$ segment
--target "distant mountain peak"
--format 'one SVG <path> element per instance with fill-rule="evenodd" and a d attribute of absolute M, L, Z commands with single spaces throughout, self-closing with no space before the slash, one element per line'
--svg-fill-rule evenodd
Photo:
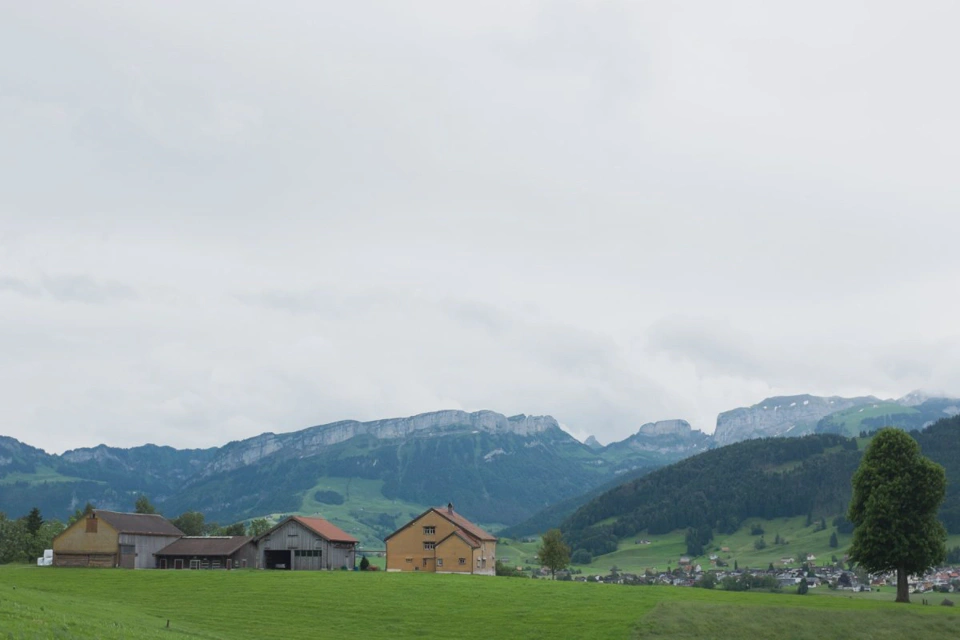
<path fill-rule="evenodd" d="M 638 435 L 651 436 L 674 435 L 687 435 L 693 430 L 690 424 L 686 420 L 678 419 L 665 420 L 642 424 L 638 431 Z"/>
<path fill-rule="evenodd" d="M 597 440 L 595 436 L 591 435 L 586 438 L 584 444 L 592 449 L 600 449 L 604 446 Z"/>
<path fill-rule="evenodd" d="M 837 396 L 824 397 L 805 394 L 790 396 L 779 396 L 771 397 L 749 407 L 743 407 L 724 412 L 718 415 L 714 436 L 719 446 L 754 438 L 788 436 L 798 436 L 813 432 L 820 420 L 831 413 L 862 405 L 880 402 L 875 396 L 848 398 Z"/>

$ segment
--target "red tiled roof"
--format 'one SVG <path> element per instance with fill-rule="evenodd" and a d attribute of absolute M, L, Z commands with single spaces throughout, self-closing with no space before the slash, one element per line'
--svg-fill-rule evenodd
<path fill-rule="evenodd" d="M 359 543 L 357 539 L 343 531 L 325 519 L 317 517 L 292 516 L 293 519 L 330 541 L 339 542 Z"/>

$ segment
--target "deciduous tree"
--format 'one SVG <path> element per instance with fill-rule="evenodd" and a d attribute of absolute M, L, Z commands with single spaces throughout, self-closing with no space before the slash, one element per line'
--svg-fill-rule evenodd
<path fill-rule="evenodd" d="M 946 492 L 946 477 L 944 469 L 923 456 L 916 441 L 903 431 L 895 428 L 884 428 L 877 432 L 865 452 L 860 465 L 853 478 L 853 495 L 848 514 L 855 527 L 849 553 L 851 560 L 871 572 L 897 570 L 897 602 L 909 602 L 908 575 L 920 573 L 943 560 L 946 554 L 946 530 L 938 520 L 937 513 Z"/>
<path fill-rule="evenodd" d="M 158 513 L 146 495 L 141 494 L 135 504 L 135 512 L 139 514 L 155 514 Z"/>
<path fill-rule="evenodd" d="M 537 552 L 537 560 L 540 565 L 548 568 L 551 572 L 551 576 L 555 579 L 556 571 L 561 570 L 567 567 L 570 561 L 570 548 L 563 542 L 562 535 L 559 529 L 551 529 L 544 534 L 539 548 Z"/>

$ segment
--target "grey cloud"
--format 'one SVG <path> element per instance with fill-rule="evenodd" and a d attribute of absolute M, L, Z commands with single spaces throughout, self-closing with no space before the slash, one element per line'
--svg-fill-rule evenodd
<path fill-rule="evenodd" d="M 10 277 L 0 277 L 0 291 L 5 291 L 17 293 L 25 296 L 34 297 L 41 295 L 42 289 L 37 286 L 18 278 Z"/>
<path fill-rule="evenodd" d="M 57 300 L 64 302 L 79 302 L 89 304 L 104 304 L 110 302 L 134 299 L 138 296 L 132 287 L 116 281 L 99 281 L 86 276 L 53 276 L 42 278 L 44 290 Z"/>
<path fill-rule="evenodd" d="M 137 297 L 137 293 L 132 287 L 116 281 L 110 280 L 99 281 L 91 277 L 80 275 L 67 275 L 63 276 L 45 276 L 39 279 L 38 284 L 23 279 L 8 277 L 0 277 L 0 291 L 10 291 L 29 297 L 37 298 L 45 294 L 60 302 L 79 302 L 89 304 L 103 304 L 115 301 L 129 300 Z"/>
<path fill-rule="evenodd" d="M 777 393 L 901 394 L 913 388 L 960 390 L 957 336 L 960 216 L 952 151 L 960 146 L 957 84 L 949 82 L 960 47 L 951 30 L 960 17 L 957 3 L 930 1 L 905 11 L 895 3 L 815 0 L 795 7 L 755 0 L 721 3 L 555 2 L 543 0 L 305 3 L 263 7 L 219 0 L 191 3 L 91 3 L 51 11 L 41 3 L 9 3 L 0 22 L 0 176 L 0 339 L 11 356 L 0 365 L 0 403 L 10 415 L 0 430 L 52 448 L 82 435 L 61 425 L 84 424 L 90 440 L 132 444 L 157 435 L 173 445 L 205 444 L 349 417 L 371 419 L 448 407 L 553 414 L 570 429 L 612 440 L 653 419 L 684 418 L 709 431 L 718 412 Z"/>

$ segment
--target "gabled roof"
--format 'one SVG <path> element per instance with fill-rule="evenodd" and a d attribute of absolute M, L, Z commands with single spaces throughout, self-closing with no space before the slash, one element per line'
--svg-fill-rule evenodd
<path fill-rule="evenodd" d="M 294 520 L 306 528 L 329 541 L 333 542 L 358 543 L 357 539 L 321 517 L 310 517 L 294 515 L 285 518 L 268 531 L 256 538 L 258 542 L 289 521 Z"/>
<path fill-rule="evenodd" d="M 162 516 L 157 514 L 122 513 L 96 509 L 92 511 L 96 517 L 104 521 L 120 533 L 148 535 L 183 536 L 183 532 Z"/>
<path fill-rule="evenodd" d="M 497 541 L 497 538 L 488 533 L 478 526 L 474 524 L 458 513 L 453 510 L 452 505 L 445 507 L 434 507 L 429 509 L 386 537 L 385 541 L 402 531 L 416 522 L 429 513 L 434 512 L 446 519 L 462 530 L 476 540 L 491 541 Z"/>
<path fill-rule="evenodd" d="M 230 556 L 247 543 L 251 542 L 254 538 L 247 536 L 226 536 L 194 537 L 182 537 L 155 553 L 156 556 L 188 555 L 207 556 Z"/>
<path fill-rule="evenodd" d="M 438 542 L 437 546 L 441 545 L 452 537 L 456 537 L 461 539 L 469 546 L 474 549 L 480 548 L 480 543 L 474 538 L 461 529 L 455 529 L 455 530 Z"/>

